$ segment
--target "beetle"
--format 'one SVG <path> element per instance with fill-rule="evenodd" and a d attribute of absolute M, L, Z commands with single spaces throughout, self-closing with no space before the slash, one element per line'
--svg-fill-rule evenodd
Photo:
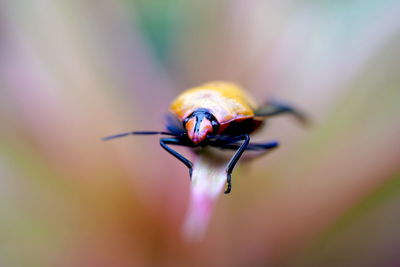
<path fill-rule="evenodd" d="M 236 151 L 231 158 L 226 168 L 227 180 L 227 187 L 224 193 L 227 194 L 231 192 L 231 176 L 233 169 L 245 150 L 262 151 L 267 151 L 278 147 L 278 142 L 250 143 L 250 134 L 260 128 L 269 117 L 287 113 L 291 114 L 301 122 L 306 123 L 307 119 L 303 113 L 291 106 L 286 104 L 270 101 L 260 106 L 240 87 L 232 82 L 214 81 L 184 91 L 171 103 L 167 120 L 166 131 L 138 131 L 122 133 L 105 137 L 101 140 L 109 140 L 130 135 L 166 135 L 171 137 L 160 138 L 160 146 L 184 164 L 189 170 L 190 178 L 192 175 L 193 163 L 169 146 L 176 145 L 193 148 L 209 146 Z"/>

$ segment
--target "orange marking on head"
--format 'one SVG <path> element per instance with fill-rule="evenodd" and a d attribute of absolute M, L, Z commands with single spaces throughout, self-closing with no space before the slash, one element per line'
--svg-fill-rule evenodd
<path fill-rule="evenodd" d="M 205 140 L 206 139 L 208 134 L 213 132 L 213 128 L 211 123 L 208 119 L 194 116 L 188 120 L 185 126 L 189 137 L 191 139 L 194 144 L 198 144 Z"/>

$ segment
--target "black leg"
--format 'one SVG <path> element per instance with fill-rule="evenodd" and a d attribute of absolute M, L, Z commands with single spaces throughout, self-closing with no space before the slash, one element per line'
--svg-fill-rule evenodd
<path fill-rule="evenodd" d="M 263 150 L 267 150 L 275 148 L 279 146 L 279 143 L 275 141 L 271 141 L 273 142 L 259 143 L 249 143 L 247 147 L 246 146 L 246 150 L 257 151 Z M 226 149 L 237 150 L 240 146 L 242 144 L 233 143 L 235 144 L 229 144 L 223 145 L 222 144 L 221 149 Z"/>
<path fill-rule="evenodd" d="M 234 143 L 238 143 L 236 142 L 243 140 L 243 135 L 235 136 L 230 136 L 218 135 L 210 139 L 208 144 L 211 146 L 215 147 L 224 148 L 231 145 L 235 145 L 236 146 L 236 150 L 241 145 L 237 144 Z"/>
<path fill-rule="evenodd" d="M 231 159 L 226 170 L 227 174 L 227 188 L 225 192 L 223 193 L 227 194 L 230 193 L 231 189 L 231 174 L 236 164 L 240 158 L 244 151 L 248 145 L 250 140 L 250 138 L 248 134 L 240 136 L 237 137 L 237 138 L 244 141 L 240 146 L 234 155 Z"/>
<path fill-rule="evenodd" d="M 266 117 L 268 117 L 287 113 L 292 115 L 303 124 L 308 124 L 308 119 L 306 115 L 302 112 L 295 108 L 287 104 L 275 102 L 268 102 L 262 107 L 255 111 L 255 116 Z"/>
<path fill-rule="evenodd" d="M 190 180 L 192 176 L 192 170 L 193 166 L 192 162 L 187 159 L 182 155 L 168 146 L 167 145 L 167 144 L 176 145 L 181 145 L 186 146 L 186 144 L 182 143 L 182 141 L 178 139 L 172 138 L 161 138 L 160 141 L 160 145 L 169 153 L 175 157 L 188 167 L 190 176 Z"/>

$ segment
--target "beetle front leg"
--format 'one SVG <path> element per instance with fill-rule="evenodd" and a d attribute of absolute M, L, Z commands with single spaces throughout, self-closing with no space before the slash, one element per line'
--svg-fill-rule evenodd
<path fill-rule="evenodd" d="M 186 146 L 187 145 L 180 140 L 175 138 L 162 138 L 161 137 L 160 142 L 161 147 L 165 149 L 165 150 L 176 158 L 188 167 L 189 171 L 190 179 L 191 181 L 193 167 L 193 163 L 182 155 L 167 145 L 167 144 L 176 145 Z"/>
<path fill-rule="evenodd" d="M 224 193 L 228 195 L 231 191 L 231 186 L 232 188 L 231 181 L 231 174 L 236 164 L 242 155 L 248 145 L 250 141 L 250 138 L 248 134 L 240 136 L 236 137 L 240 140 L 244 140 L 244 141 L 240 146 L 234 155 L 231 159 L 226 170 L 227 176 L 227 188 Z"/>

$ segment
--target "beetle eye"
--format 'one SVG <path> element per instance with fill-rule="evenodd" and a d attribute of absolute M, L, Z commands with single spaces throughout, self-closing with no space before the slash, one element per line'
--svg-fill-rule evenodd
<path fill-rule="evenodd" d="M 213 132 L 214 134 L 217 133 L 219 127 L 219 123 L 215 120 L 213 120 L 215 119 L 211 120 L 211 123 L 213 128 Z"/>
<path fill-rule="evenodd" d="M 185 126 L 189 120 L 191 116 L 189 116 L 185 119 L 184 119 L 182 123 L 184 127 L 185 127 Z"/>

